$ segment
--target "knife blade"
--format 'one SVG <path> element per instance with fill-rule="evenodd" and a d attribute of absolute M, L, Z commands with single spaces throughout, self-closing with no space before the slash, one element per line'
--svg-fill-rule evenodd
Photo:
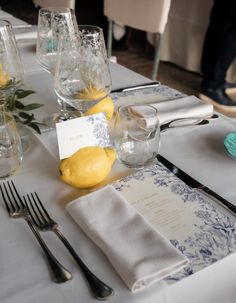
<path fill-rule="evenodd" d="M 192 188 L 197 189 L 205 194 L 214 198 L 214 201 L 218 202 L 219 204 L 229 210 L 235 215 L 236 213 L 236 205 L 233 204 L 212 190 L 208 187 L 202 184 L 198 181 L 176 166 L 168 160 L 159 154 L 157 157 L 158 161 L 160 162 L 173 173 L 186 184 Z"/>
<path fill-rule="evenodd" d="M 184 118 L 180 118 L 174 119 L 170 121 L 160 125 L 160 131 L 163 132 L 171 128 L 178 128 L 191 126 L 204 125 L 209 124 L 209 121 L 215 119 L 217 119 L 219 116 L 216 114 L 212 114 L 211 116 L 205 117 L 195 117 L 187 118 L 189 117 Z"/>
<path fill-rule="evenodd" d="M 149 82 L 141 85 L 137 85 L 126 87 L 116 89 L 112 90 L 111 89 L 111 93 L 124 92 L 135 90 L 139 90 L 141 89 L 155 87 L 160 85 L 160 82 L 156 81 L 152 81 L 154 82 Z"/>

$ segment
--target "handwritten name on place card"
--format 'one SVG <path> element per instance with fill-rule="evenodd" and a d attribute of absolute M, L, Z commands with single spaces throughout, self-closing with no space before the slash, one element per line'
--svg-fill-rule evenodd
<path fill-rule="evenodd" d="M 89 146 L 96 146 L 105 147 L 110 146 L 110 140 L 108 128 L 108 124 L 104 113 L 100 113 L 88 116 L 81 117 L 56 124 L 57 137 L 59 150 L 59 155 L 61 160 L 70 156 L 75 152 L 82 147 Z"/>

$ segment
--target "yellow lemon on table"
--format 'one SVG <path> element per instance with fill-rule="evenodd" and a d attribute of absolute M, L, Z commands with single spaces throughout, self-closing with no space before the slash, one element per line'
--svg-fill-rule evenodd
<path fill-rule="evenodd" d="M 61 161 L 60 167 L 61 179 L 67 183 L 75 187 L 83 189 L 84 188 L 88 188 L 96 185 L 103 181 L 107 176 L 111 170 L 113 164 L 116 158 L 115 150 L 107 148 L 103 148 L 94 146 L 89 146 L 80 149 L 71 156 Z"/>
<path fill-rule="evenodd" d="M 89 103 L 89 100 L 94 100 L 101 99 L 105 97 L 107 93 L 106 92 L 104 89 L 100 89 L 96 88 L 93 84 L 89 84 L 87 87 L 81 90 L 77 93 L 76 97 L 81 99 L 88 100 Z"/>
<path fill-rule="evenodd" d="M 114 111 L 114 105 L 113 101 L 110 97 L 106 97 L 100 101 L 95 105 L 89 109 L 89 110 L 84 113 L 85 116 L 95 114 L 101 112 L 105 112 L 107 120 L 110 120 L 112 118 Z"/>
<path fill-rule="evenodd" d="M 0 64 L 0 87 L 5 86 L 8 82 L 10 79 L 9 75 L 5 72 L 4 73 L 3 67 L 1 62 Z"/>

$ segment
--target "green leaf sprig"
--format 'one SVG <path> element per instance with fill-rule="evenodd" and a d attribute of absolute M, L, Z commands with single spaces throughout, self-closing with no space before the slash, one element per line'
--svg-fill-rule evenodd
<path fill-rule="evenodd" d="M 5 105 L 6 110 L 12 112 L 13 115 L 16 121 L 16 122 L 24 124 L 33 129 L 39 134 L 41 134 L 40 127 L 41 126 L 45 125 L 46 124 L 37 121 L 33 113 L 29 113 L 30 111 L 35 110 L 43 106 L 43 104 L 35 103 L 24 105 L 22 101 L 20 100 L 30 95 L 36 93 L 32 90 L 29 90 L 17 89 L 14 94 L 8 96 Z"/>

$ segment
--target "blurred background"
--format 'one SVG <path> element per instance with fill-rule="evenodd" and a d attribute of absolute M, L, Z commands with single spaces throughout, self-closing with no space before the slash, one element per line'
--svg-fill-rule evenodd
<path fill-rule="evenodd" d="M 126 28 L 126 36 L 117 43 L 113 43 L 113 50 L 112 55 L 116 57 L 118 63 L 138 73 L 150 78 L 153 64 L 154 48 L 147 40 L 145 32 L 138 30 Z M 201 76 L 199 72 L 195 72 L 189 71 L 173 63 L 161 61 L 158 72 L 157 80 L 164 84 L 177 89 L 182 92 L 188 94 L 192 94 L 197 96 L 200 90 Z M 103 27 L 105 39 L 107 39 L 108 23 L 107 17 L 103 14 L 103 0 L 81 0 L 76 1 L 75 8 L 78 24 L 91 24 Z M 36 7 L 32 0 L 0 0 L 0 7 L 5 11 L 10 13 L 16 17 L 21 19 L 31 24 L 37 24 L 38 10 L 41 7 Z"/>

